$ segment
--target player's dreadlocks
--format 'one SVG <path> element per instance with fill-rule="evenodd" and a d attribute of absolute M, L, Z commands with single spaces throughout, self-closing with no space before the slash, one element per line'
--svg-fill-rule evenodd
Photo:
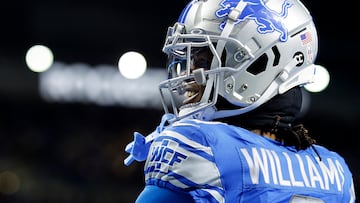
<path fill-rule="evenodd" d="M 289 127 L 287 128 L 278 128 L 279 122 L 280 124 L 281 117 L 277 115 L 274 119 L 274 123 L 272 129 L 265 131 L 276 134 L 279 140 L 283 140 L 285 145 L 294 146 L 297 150 L 304 149 L 305 149 L 312 145 L 316 143 L 316 140 L 310 137 L 308 131 L 304 126 L 303 124 L 298 124 L 294 126 L 289 125 Z"/>
<path fill-rule="evenodd" d="M 302 91 L 301 87 L 295 87 L 282 94 L 276 96 L 256 109 L 247 113 L 233 117 L 225 118 L 221 120 L 230 124 L 238 125 L 250 130 L 260 130 L 260 134 L 267 132 L 275 134 L 277 140 L 288 146 L 294 146 L 298 150 L 300 150 L 312 147 L 321 160 L 321 158 L 316 150 L 313 146 L 316 142 L 315 138 L 310 137 L 309 132 L 304 126 L 303 124 L 294 124 L 301 111 L 302 101 Z M 225 106 L 229 107 L 229 104 L 224 104 L 222 100 L 219 106 L 223 107 Z"/>
<path fill-rule="evenodd" d="M 316 140 L 309 135 L 308 131 L 304 126 L 303 124 L 299 124 L 292 126 L 287 127 L 289 128 L 278 128 L 278 124 L 280 123 L 281 117 L 279 116 L 275 116 L 275 119 L 273 127 L 269 132 L 277 135 L 277 140 L 282 141 L 283 141 L 284 145 L 290 146 L 294 146 L 297 150 L 300 150 L 305 149 L 309 147 L 312 147 L 315 152 L 318 156 L 321 162 L 321 158 L 316 148 L 312 144 L 316 144 Z"/>

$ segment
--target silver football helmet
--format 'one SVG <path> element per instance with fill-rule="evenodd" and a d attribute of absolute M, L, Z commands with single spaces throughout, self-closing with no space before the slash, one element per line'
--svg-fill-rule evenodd
<path fill-rule="evenodd" d="M 281 94 L 293 87 L 313 82 L 316 68 L 314 64 L 318 49 L 318 41 L 316 29 L 312 17 L 309 12 L 299 0 L 193 0 L 184 9 L 175 25 L 169 28 L 163 50 L 168 55 L 167 68 L 169 75 L 168 79 L 160 83 L 159 88 L 164 108 L 166 113 L 174 113 L 177 119 L 191 116 L 203 120 L 211 120 L 245 113 L 258 107 L 276 95 Z M 216 106 L 219 95 L 237 108 L 221 109 Z"/>

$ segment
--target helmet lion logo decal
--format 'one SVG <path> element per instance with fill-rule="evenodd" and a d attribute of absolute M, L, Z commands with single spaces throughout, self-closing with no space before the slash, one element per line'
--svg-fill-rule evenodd
<path fill-rule="evenodd" d="M 292 3 L 286 0 L 282 5 L 282 11 L 279 13 L 268 8 L 263 2 L 263 0 L 243 0 L 243 2 L 247 3 L 239 17 L 236 23 L 238 23 L 247 19 L 252 20 L 258 25 L 257 29 L 259 33 L 263 34 L 272 32 L 276 31 L 280 33 L 280 41 L 284 42 L 287 41 L 288 35 L 287 30 L 282 23 L 281 19 L 287 18 L 288 8 L 292 6 Z M 216 16 L 221 18 L 226 16 L 230 13 L 231 9 L 235 8 L 239 2 L 239 0 L 223 0 L 220 4 L 222 8 L 218 9 L 215 14 Z M 220 29 L 224 29 L 226 23 L 225 21 L 220 24 Z"/>

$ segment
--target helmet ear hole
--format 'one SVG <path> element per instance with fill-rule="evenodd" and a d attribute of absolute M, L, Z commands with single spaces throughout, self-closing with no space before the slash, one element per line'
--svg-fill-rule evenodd
<path fill-rule="evenodd" d="M 252 73 L 250 74 L 256 75 L 260 73 L 265 71 L 266 69 L 266 68 L 268 61 L 268 56 L 265 54 L 262 55 L 247 68 L 247 72 Z"/>

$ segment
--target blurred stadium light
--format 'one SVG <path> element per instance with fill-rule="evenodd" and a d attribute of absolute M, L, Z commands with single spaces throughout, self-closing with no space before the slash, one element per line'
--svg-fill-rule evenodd
<path fill-rule="evenodd" d="M 117 67 L 109 65 L 99 65 L 95 67 L 91 67 L 83 63 L 78 63 L 69 65 L 60 62 L 56 62 L 48 71 L 40 73 L 39 82 L 39 91 L 43 99 L 50 102 L 66 102 L 93 103 L 99 105 L 121 105 L 127 107 L 143 107 L 159 109 L 162 108 L 157 87 L 159 82 L 166 78 L 166 72 L 162 69 L 148 68 L 144 75 L 137 79 L 128 79 L 121 75 Z"/>

